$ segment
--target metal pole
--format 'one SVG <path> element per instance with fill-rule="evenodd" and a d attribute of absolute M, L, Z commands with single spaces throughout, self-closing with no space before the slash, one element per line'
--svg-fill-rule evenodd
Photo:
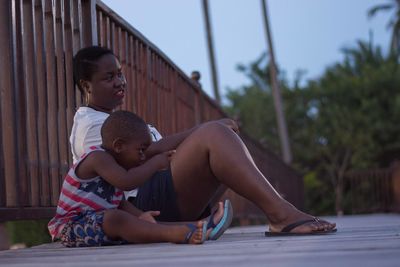
<path fill-rule="evenodd" d="M 282 104 L 282 99 L 278 81 L 277 77 L 277 73 L 275 61 L 274 52 L 268 17 L 266 0 L 262 0 L 262 9 L 264 21 L 267 42 L 269 50 L 270 60 L 270 73 L 272 84 L 272 90 L 274 101 L 275 110 L 277 119 L 279 139 L 280 139 L 282 153 L 284 162 L 290 164 L 292 160 L 292 156 L 289 142 L 289 138 L 283 109 Z"/>
<path fill-rule="evenodd" d="M 218 83 L 218 79 L 217 75 L 215 59 L 214 54 L 213 42 L 211 26 L 209 15 L 208 0 L 204 0 L 202 1 L 203 7 L 203 11 L 206 30 L 207 38 L 208 50 L 210 65 L 211 66 L 212 78 L 214 94 L 216 101 L 217 101 L 219 105 L 221 102 Z"/>

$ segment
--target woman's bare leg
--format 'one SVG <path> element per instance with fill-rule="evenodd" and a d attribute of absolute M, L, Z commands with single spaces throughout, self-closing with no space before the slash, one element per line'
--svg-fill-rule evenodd
<path fill-rule="evenodd" d="M 120 210 L 108 210 L 104 212 L 103 226 L 103 230 L 108 237 L 115 239 L 122 239 L 134 243 L 148 243 L 167 242 L 180 243 L 184 242 L 187 235 L 191 230 L 187 225 L 167 225 L 152 223 L 142 220 L 127 212 Z M 201 244 L 203 239 L 202 233 L 203 221 L 194 222 L 196 229 L 189 240 L 189 244 Z"/>
<path fill-rule="evenodd" d="M 200 215 L 222 183 L 226 186 L 242 196 L 248 199 L 263 210 L 269 221 L 271 231 L 278 231 L 287 225 L 296 221 L 313 218 L 311 216 L 300 211 L 281 197 L 257 168 L 244 144 L 236 133 L 224 125 L 214 122 L 205 124 L 182 142 L 172 160 L 171 165 L 173 179 L 179 206 L 183 220 L 192 220 Z M 297 228 L 295 232 L 307 232 L 326 229 L 332 229 L 335 225 L 322 221 L 306 224 Z"/>

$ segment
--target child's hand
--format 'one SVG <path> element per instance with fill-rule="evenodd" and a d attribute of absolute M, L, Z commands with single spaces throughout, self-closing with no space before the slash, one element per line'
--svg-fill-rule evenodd
<path fill-rule="evenodd" d="M 159 215 L 160 213 L 160 211 L 146 211 L 148 212 L 143 212 L 138 218 L 145 221 L 152 223 L 157 223 L 155 219 L 153 218 Z"/>
<path fill-rule="evenodd" d="M 176 150 L 171 150 L 169 151 L 163 152 L 163 155 L 164 153 L 167 157 L 169 161 L 170 162 L 172 158 L 172 157 L 176 152 Z"/>
<path fill-rule="evenodd" d="M 170 150 L 156 155 L 155 157 L 159 164 L 159 168 L 160 170 L 169 168 L 171 159 L 173 155 L 176 151 L 177 150 Z"/>

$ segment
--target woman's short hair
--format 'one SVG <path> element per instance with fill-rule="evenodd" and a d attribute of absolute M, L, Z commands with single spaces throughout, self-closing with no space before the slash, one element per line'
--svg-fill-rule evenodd
<path fill-rule="evenodd" d="M 90 81 L 93 75 L 98 69 L 97 61 L 103 56 L 109 54 L 116 55 L 109 49 L 104 47 L 98 46 L 91 46 L 79 50 L 73 59 L 73 75 L 74 81 L 83 95 L 85 93 L 79 82 L 81 80 L 85 80 Z"/>

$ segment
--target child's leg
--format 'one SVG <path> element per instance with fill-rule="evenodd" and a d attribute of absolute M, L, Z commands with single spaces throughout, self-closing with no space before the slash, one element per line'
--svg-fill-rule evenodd
<path fill-rule="evenodd" d="M 183 243 L 186 241 L 191 244 L 199 244 L 203 243 L 205 233 L 203 233 L 203 221 L 198 221 L 194 223 L 196 228 L 188 240 L 184 240 L 192 230 L 186 225 L 167 225 L 152 223 L 142 220 L 131 214 L 121 210 L 106 210 L 104 213 L 103 226 L 103 230 L 108 237 L 114 239 L 122 239 L 134 243 L 151 243 L 164 242 Z"/>

